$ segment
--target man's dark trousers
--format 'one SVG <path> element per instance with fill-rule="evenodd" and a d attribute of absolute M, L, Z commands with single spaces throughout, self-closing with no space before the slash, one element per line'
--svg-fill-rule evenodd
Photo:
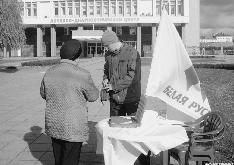
<path fill-rule="evenodd" d="M 82 146 L 82 142 L 70 142 L 58 139 L 52 138 L 52 144 L 55 161 L 55 165 L 78 165 L 80 157 L 81 148 Z"/>

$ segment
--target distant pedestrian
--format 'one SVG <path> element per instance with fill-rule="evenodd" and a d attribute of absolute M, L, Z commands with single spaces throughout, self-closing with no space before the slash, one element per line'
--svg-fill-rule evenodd
<path fill-rule="evenodd" d="M 205 48 L 202 48 L 202 55 L 206 55 L 205 52 Z"/>
<path fill-rule="evenodd" d="M 81 45 L 79 41 L 75 40 L 69 40 L 61 47 L 60 51 L 61 63 L 48 69 L 43 78 L 40 89 L 40 93 L 42 98 L 46 100 L 45 117 L 45 131 L 47 135 L 51 137 L 52 141 L 53 151 L 55 159 L 55 165 L 78 165 L 82 144 L 84 142 L 88 140 L 88 135 L 89 131 L 88 126 L 88 110 L 86 104 L 87 100 L 91 102 L 97 100 L 99 95 L 98 89 L 96 88 L 89 72 L 79 67 L 75 61 L 80 56 L 81 52 Z"/>

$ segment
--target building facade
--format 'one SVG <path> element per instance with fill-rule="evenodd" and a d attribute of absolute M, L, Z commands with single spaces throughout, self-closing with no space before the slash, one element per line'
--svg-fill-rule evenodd
<path fill-rule="evenodd" d="M 103 52 L 103 48 L 99 38 L 105 30 L 111 30 L 116 32 L 118 36 L 122 41 L 132 45 L 140 52 L 141 56 L 151 56 L 152 52 L 152 45 L 154 45 L 157 33 L 162 8 L 165 7 L 172 19 L 187 49 L 194 48 L 199 47 L 200 23 L 200 0 L 23 0 L 23 23 L 26 27 L 25 31 L 27 39 L 26 45 L 22 48 L 21 53 L 22 56 L 57 56 L 61 45 L 67 40 L 74 38 L 78 39 L 82 41 L 83 53 L 83 57 L 101 56 Z"/>

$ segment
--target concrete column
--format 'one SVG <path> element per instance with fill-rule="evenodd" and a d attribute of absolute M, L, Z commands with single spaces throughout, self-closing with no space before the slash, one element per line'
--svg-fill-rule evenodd
<path fill-rule="evenodd" d="M 182 38 L 184 42 L 188 49 L 192 48 L 192 54 L 199 54 L 200 48 L 199 50 L 200 42 L 200 1 L 198 0 L 190 0 L 189 3 L 186 1 L 183 2 L 187 4 L 184 4 L 185 7 L 189 5 L 189 19 L 189 23 L 182 27 Z M 186 13 L 186 7 L 184 13 L 186 16 L 188 13 Z"/>
<path fill-rule="evenodd" d="M 152 24 L 152 54 L 153 52 L 156 40 L 156 30 L 157 32 L 156 24 Z"/>
<path fill-rule="evenodd" d="M 137 50 L 141 56 L 141 26 L 139 23 L 137 26 Z"/>
<path fill-rule="evenodd" d="M 55 25 L 51 25 L 51 57 L 56 56 L 56 26 Z"/>
<path fill-rule="evenodd" d="M 20 57 L 22 56 L 22 52 L 21 54 L 22 49 L 21 48 L 17 50 L 17 56 Z"/>
<path fill-rule="evenodd" d="M 42 27 L 41 26 L 37 26 L 37 57 L 39 57 L 43 56 L 43 51 L 42 53 L 43 49 L 42 45 L 43 43 L 43 36 Z"/>
<path fill-rule="evenodd" d="M 152 15 L 155 16 L 156 16 L 156 0 L 153 0 L 152 3 L 152 7 L 153 5 L 152 10 Z"/>
<path fill-rule="evenodd" d="M 184 44 L 186 45 L 186 31 L 185 27 L 186 29 L 186 24 L 181 24 L 182 32 L 182 37 L 181 37 Z"/>
<path fill-rule="evenodd" d="M 110 0 L 108 2 L 108 17 L 112 16 L 111 15 L 111 10 L 110 7 L 111 9 L 111 4 Z"/>
<path fill-rule="evenodd" d="M 88 4 L 88 0 L 86 0 L 86 17 L 89 17 L 90 16 Z"/>
<path fill-rule="evenodd" d="M 5 45 L 3 52 L 3 54 L 4 58 L 8 58 L 9 56 L 8 55 L 6 46 Z"/>
<path fill-rule="evenodd" d="M 221 46 L 220 55 L 224 55 L 223 46 Z"/>

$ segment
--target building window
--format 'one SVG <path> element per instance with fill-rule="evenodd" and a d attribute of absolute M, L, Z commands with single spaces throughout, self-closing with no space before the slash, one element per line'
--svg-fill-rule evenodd
<path fill-rule="evenodd" d="M 114 16 L 116 15 L 116 0 L 111 0 L 111 5 L 110 3 L 111 7 L 111 15 Z"/>
<path fill-rule="evenodd" d="M 179 16 L 183 15 L 183 1 L 182 0 L 178 0 L 177 4 L 178 2 L 177 6 L 178 4 L 177 8 L 178 6 L 178 15 L 181 15 Z"/>
<path fill-rule="evenodd" d="M 169 5 L 168 0 L 163 0 L 162 4 L 165 5 L 165 8 L 168 14 L 169 14 Z"/>
<path fill-rule="evenodd" d="M 72 1 L 67 1 L 68 11 L 68 15 L 71 16 L 73 15 L 73 5 Z"/>
<path fill-rule="evenodd" d="M 60 3 L 61 15 L 61 16 L 65 16 L 66 14 L 66 6 L 65 1 L 61 1 Z"/>
<path fill-rule="evenodd" d="M 157 0 L 156 3 L 156 15 L 161 15 L 161 0 Z"/>
<path fill-rule="evenodd" d="M 137 0 L 132 0 L 133 14 L 134 15 L 136 16 L 137 14 Z"/>
<path fill-rule="evenodd" d="M 96 5 L 96 14 L 97 16 L 101 16 L 101 8 L 102 10 L 101 5 L 101 0 L 97 0 L 95 1 Z"/>
<path fill-rule="evenodd" d="M 59 15 L 59 7 L 58 2 L 55 1 L 54 4 L 54 15 L 57 16 Z"/>
<path fill-rule="evenodd" d="M 35 2 L 26 2 L 25 4 L 26 16 L 32 17 L 30 16 L 32 16 L 36 17 L 37 15 L 37 3 Z"/>
<path fill-rule="evenodd" d="M 126 16 L 130 16 L 131 14 L 131 1 L 129 0 L 125 0 L 125 4 L 126 14 L 125 12 Z"/>
<path fill-rule="evenodd" d="M 89 0 L 89 6 L 88 4 L 89 8 L 89 14 L 90 16 L 94 16 L 94 1 L 93 0 Z"/>
<path fill-rule="evenodd" d="M 74 5 L 75 9 L 75 14 L 76 16 L 80 16 L 80 1 L 79 0 L 75 0 L 74 4 L 75 3 Z"/>
<path fill-rule="evenodd" d="M 123 1 L 121 0 L 119 1 L 118 2 L 118 14 L 121 16 L 123 16 L 123 10 L 124 12 L 123 7 Z"/>
<path fill-rule="evenodd" d="M 27 2 L 26 5 L 26 12 L 27 16 L 31 16 L 31 2 Z"/>
<path fill-rule="evenodd" d="M 176 1 L 175 0 L 171 0 L 170 3 L 170 11 L 171 9 L 170 14 L 174 16 L 176 15 Z"/>
<path fill-rule="evenodd" d="M 37 4 L 38 3 L 34 2 L 32 4 L 32 9 L 33 13 L 32 14 L 33 16 L 37 16 Z"/>
<path fill-rule="evenodd" d="M 26 2 L 25 5 L 26 16 L 31 17 L 32 16 L 36 17 L 37 15 L 37 3 L 35 2 Z"/>
<path fill-rule="evenodd" d="M 87 0 L 82 0 L 81 5 L 81 12 L 82 16 L 87 16 Z"/>
<path fill-rule="evenodd" d="M 108 0 L 103 0 L 103 12 L 104 16 L 108 16 L 109 4 Z"/>

